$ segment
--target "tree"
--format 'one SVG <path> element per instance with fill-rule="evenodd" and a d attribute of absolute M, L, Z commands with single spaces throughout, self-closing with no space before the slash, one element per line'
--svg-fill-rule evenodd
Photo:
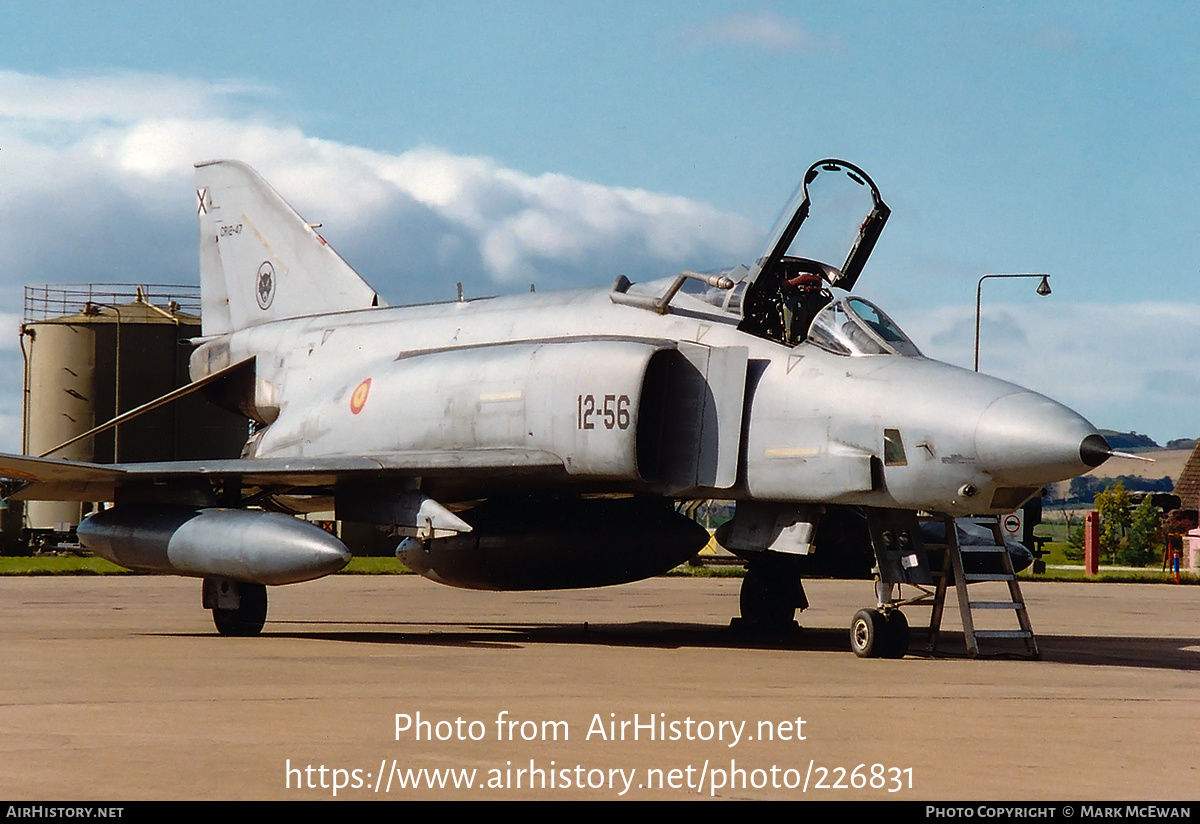
<path fill-rule="evenodd" d="M 1064 550 L 1064 556 L 1067 560 L 1078 561 L 1083 560 L 1085 556 L 1085 528 L 1083 524 L 1072 526 L 1068 520 L 1067 527 L 1068 531 L 1067 546 Z"/>
<path fill-rule="evenodd" d="M 1117 555 L 1127 549 L 1129 544 L 1128 534 L 1132 521 L 1132 506 L 1129 495 L 1122 482 L 1118 481 L 1115 485 L 1095 495 L 1095 505 L 1101 519 L 1100 536 L 1100 548 L 1102 557 L 1110 563 L 1116 563 Z"/>
<path fill-rule="evenodd" d="M 1070 501 L 1087 502 L 1094 496 L 1095 492 L 1091 487 L 1091 479 L 1082 476 L 1078 476 L 1070 481 L 1068 496 Z"/>
<path fill-rule="evenodd" d="M 1076 561 L 1083 560 L 1085 552 L 1084 547 L 1084 524 L 1075 522 L 1070 510 L 1064 507 L 1062 512 L 1066 533 L 1066 546 L 1063 551 L 1066 559 Z"/>
<path fill-rule="evenodd" d="M 1132 513 L 1127 546 L 1123 551 L 1118 553 L 1118 563 L 1133 566 L 1144 566 L 1162 556 L 1162 513 L 1152 502 L 1151 496 L 1147 495 Z"/>

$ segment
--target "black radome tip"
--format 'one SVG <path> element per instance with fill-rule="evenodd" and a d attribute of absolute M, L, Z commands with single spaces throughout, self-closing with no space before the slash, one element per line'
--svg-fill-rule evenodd
<path fill-rule="evenodd" d="M 1093 434 L 1088 436 L 1082 441 L 1079 452 L 1082 462 L 1093 469 L 1104 463 L 1114 453 L 1104 437 L 1098 434 Z"/>

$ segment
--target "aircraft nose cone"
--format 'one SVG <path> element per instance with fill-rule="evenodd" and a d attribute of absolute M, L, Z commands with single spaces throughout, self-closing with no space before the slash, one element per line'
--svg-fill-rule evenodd
<path fill-rule="evenodd" d="M 1097 433 L 1086 437 L 1080 447 L 1080 456 L 1084 463 L 1093 468 L 1100 466 L 1112 455 L 1112 449 L 1105 439 Z"/>
<path fill-rule="evenodd" d="M 1074 477 L 1100 465 L 1112 453 L 1106 441 L 1087 420 L 1065 406 L 1033 392 L 1017 392 L 997 398 L 981 415 L 976 431 L 976 445 L 982 469 L 1002 483 L 1025 486 L 1037 486 Z"/>

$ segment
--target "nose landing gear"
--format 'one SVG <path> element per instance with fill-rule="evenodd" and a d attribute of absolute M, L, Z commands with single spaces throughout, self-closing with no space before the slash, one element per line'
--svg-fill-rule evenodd
<path fill-rule="evenodd" d="M 872 608 L 858 611 L 851 622 L 850 631 L 852 649 L 856 656 L 864 658 L 902 658 L 908 651 L 910 634 L 907 620 L 902 612 L 896 608 L 886 611 Z"/>

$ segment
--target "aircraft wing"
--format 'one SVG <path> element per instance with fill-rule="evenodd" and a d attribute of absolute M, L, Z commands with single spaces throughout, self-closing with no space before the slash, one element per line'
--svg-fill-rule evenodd
<path fill-rule="evenodd" d="M 7 499 L 24 500 L 112 501 L 119 486 L 138 483 L 166 484 L 192 480 L 222 481 L 237 480 L 242 486 L 295 491 L 327 489 L 340 482 L 382 475 L 421 476 L 453 475 L 473 471 L 492 474 L 498 471 L 563 470 L 562 460 L 554 454 L 539 450 L 507 449 L 481 449 L 452 451 L 405 451 L 366 456 L 229 459 L 136 463 L 108 465 L 0 453 L 0 479 L 9 479 L 3 486 Z"/>

